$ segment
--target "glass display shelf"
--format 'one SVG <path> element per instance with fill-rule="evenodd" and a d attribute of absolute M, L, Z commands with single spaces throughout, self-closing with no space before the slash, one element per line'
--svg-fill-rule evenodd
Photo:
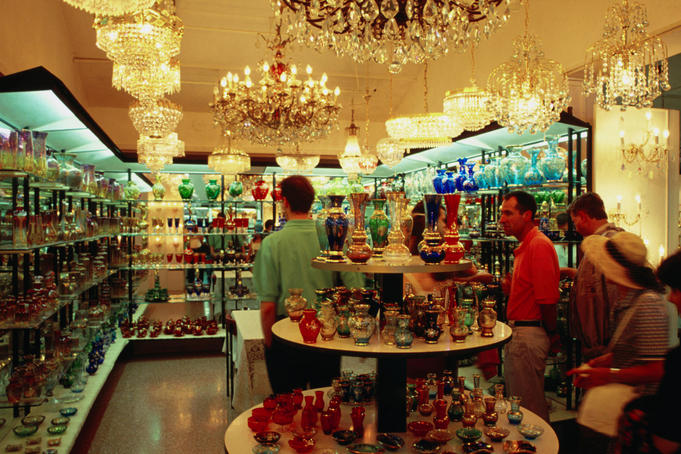
<path fill-rule="evenodd" d="M 549 182 L 536 185 L 509 185 L 505 187 L 482 189 L 472 193 L 462 193 L 462 197 L 489 194 L 497 195 L 502 190 L 514 191 L 512 190 L 534 191 L 538 191 L 548 189 L 567 189 L 569 186 L 567 182 L 558 181 L 560 182 Z"/>
<path fill-rule="evenodd" d="M 94 236 L 71 240 L 60 241 L 35 245 L 31 245 L 23 247 L 19 247 L 8 244 L 0 244 L 0 254 L 20 254 L 29 253 L 37 249 L 40 249 L 48 247 L 59 247 L 72 245 L 76 243 L 94 241 L 109 237 L 116 236 L 115 234 L 103 234 Z"/>
<path fill-rule="evenodd" d="M 217 200 L 195 199 L 187 200 L 177 199 L 147 200 L 140 199 L 128 201 L 137 204 L 143 204 L 141 203 L 159 205 L 171 205 L 190 204 L 194 207 L 198 206 L 203 207 L 219 207 L 223 204 L 272 204 L 277 203 L 273 200 L 255 200 L 233 199 L 226 199 L 223 201 Z"/>
<path fill-rule="evenodd" d="M 204 330 L 201 335 L 187 334 L 180 336 L 176 336 L 173 334 L 164 334 L 162 333 L 156 337 L 152 337 L 148 335 L 144 337 L 137 337 L 136 335 L 125 339 L 131 341 L 144 341 L 167 340 L 184 340 L 201 339 L 222 338 L 226 338 L 226 330 L 223 328 L 219 328 L 216 334 L 207 334 Z"/>
<path fill-rule="evenodd" d="M 426 272 L 451 272 L 468 270 L 472 266 L 472 262 L 467 259 L 462 259 L 459 263 L 453 264 L 446 264 L 442 262 L 438 264 L 426 264 L 420 257 L 412 256 L 406 262 L 398 264 L 392 264 L 385 261 L 372 258 L 366 263 L 354 263 L 347 259 L 344 261 L 322 261 L 314 258 L 311 265 L 315 268 L 334 271 L 358 272 L 382 274 L 396 274 Z"/>
<path fill-rule="evenodd" d="M 237 236 L 250 236 L 258 234 L 254 231 L 241 232 L 229 231 L 222 232 L 196 233 L 190 233 L 184 232 L 176 233 L 160 232 L 162 233 L 147 232 L 125 233 L 120 234 L 119 236 L 126 237 L 157 237 L 155 236 L 164 237 L 189 236 Z M 269 233 L 264 232 L 259 233 L 264 236 Z"/>
<path fill-rule="evenodd" d="M 72 293 L 59 295 L 58 299 L 64 301 L 69 301 L 79 297 L 84 293 L 92 288 L 101 284 L 110 277 L 118 272 L 120 270 L 117 268 L 109 268 L 103 275 L 99 277 L 86 282 L 82 285 L 79 289 Z"/>
<path fill-rule="evenodd" d="M 27 321 L 6 320 L 0 321 L 0 330 L 29 329 L 34 329 L 39 328 L 42 324 L 44 322 L 50 318 L 62 307 L 66 305 L 66 301 L 58 301 L 58 303 L 54 306 L 34 315 Z"/>
<path fill-rule="evenodd" d="M 243 270 L 252 268 L 253 264 L 252 263 L 238 264 L 207 264 L 161 264 L 135 265 L 129 266 L 125 265 L 118 268 L 120 270 L 131 270 L 135 271 L 152 270 L 167 270 L 171 271 L 178 270 L 202 269 L 223 270 L 234 270 L 239 269 Z"/>

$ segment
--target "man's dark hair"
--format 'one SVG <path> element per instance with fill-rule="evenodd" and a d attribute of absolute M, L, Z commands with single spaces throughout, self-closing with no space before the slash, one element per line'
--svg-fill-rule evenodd
<path fill-rule="evenodd" d="M 298 175 L 294 175 L 286 178 L 280 183 L 283 198 L 286 198 L 293 212 L 300 213 L 308 213 L 315 197 L 315 192 L 310 182 L 306 177 Z"/>
<path fill-rule="evenodd" d="M 575 215 L 579 212 L 583 212 L 592 219 L 602 220 L 603 219 L 607 220 L 607 213 L 606 213 L 603 201 L 597 193 L 592 192 L 588 192 L 581 195 L 571 202 L 568 208 L 568 213 L 571 215 Z"/>
<path fill-rule="evenodd" d="M 681 290 L 681 249 L 672 255 L 663 260 L 657 269 L 656 274 L 658 279 L 664 284 L 677 290 Z"/>
<path fill-rule="evenodd" d="M 556 222 L 558 226 L 565 225 L 569 224 L 570 219 L 569 215 L 565 212 L 561 212 L 556 215 Z"/>
<path fill-rule="evenodd" d="M 270 231 L 274 226 L 274 220 L 272 219 L 268 219 L 267 221 L 266 219 L 264 226 L 265 230 Z"/>
<path fill-rule="evenodd" d="M 503 196 L 505 201 L 515 198 L 517 203 L 516 206 L 519 212 L 523 213 L 529 210 L 531 213 L 533 219 L 537 210 L 537 206 L 535 198 L 530 194 L 526 192 L 522 191 L 512 191 Z"/>

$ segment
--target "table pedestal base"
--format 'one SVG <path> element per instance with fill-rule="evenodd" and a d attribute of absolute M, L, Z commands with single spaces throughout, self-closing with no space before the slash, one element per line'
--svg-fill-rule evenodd
<path fill-rule="evenodd" d="M 378 358 L 377 364 L 376 391 L 377 419 L 377 428 L 378 432 L 406 432 L 406 358 Z"/>

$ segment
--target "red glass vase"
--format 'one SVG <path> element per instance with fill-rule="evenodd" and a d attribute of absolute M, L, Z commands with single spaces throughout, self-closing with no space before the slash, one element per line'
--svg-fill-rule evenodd
<path fill-rule="evenodd" d="M 307 309 L 303 311 L 303 317 L 299 324 L 299 328 L 304 342 L 309 344 L 316 343 L 317 338 L 321 329 L 321 322 L 316 318 L 316 309 Z"/>
<path fill-rule="evenodd" d="M 282 192 L 280 184 L 277 184 L 273 189 L 271 193 L 271 196 L 274 201 L 280 201 L 282 198 Z"/>
<path fill-rule="evenodd" d="M 458 211 L 461 195 L 457 193 L 455 194 L 444 194 L 443 197 L 445 202 L 447 214 L 446 225 L 446 229 L 443 238 L 445 243 L 444 248 L 445 255 L 444 264 L 457 264 L 464 256 L 465 249 L 459 240 L 459 234 L 457 224 Z"/>
<path fill-rule="evenodd" d="M 305 406 L 302 411 L 301 416 L 301 426 L 304 431 L 308 431 L 315 427 L 317 422 L 318 413 L 313 401 L 314 401 L 314 396 L 305 396 Z"/>
<path fill-rule="evenodd" d="M 260 201 L 266 198 L 269 191 L 269 187 L 265 181 L 261 179 L 255 182 L 251 192 L 253 196 L 254 200 Z"/>

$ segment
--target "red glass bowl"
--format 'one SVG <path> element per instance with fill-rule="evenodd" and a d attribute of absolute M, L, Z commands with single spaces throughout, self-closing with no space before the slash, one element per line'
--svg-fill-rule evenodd
<path fill-rule="evenodd" d="M 433 424 L 427 421 L 411 421 L 407 426 L 408 430 L 412 432 L 416 437 L 423 437 L 434 428 Z"/>
<path fill-rule="evenodd" d="M 271 418 L 272 411 L 262 407 L 259 407 L 252 410 L 252 417 L 257 420 L 260 421 L 267 421 Z"/>
<path fill-rule="evenodd" d="M 314 439 L 310 439 L 300 438 L 296 437 L 288 441 L 289 446 L 293 449 L 298 453 L 306 453 L 312 451 L 316 444 Z"/>
<path fill-rule="evenodd" d="M 268 421 L 261 421 L 256 419 L 252 416 L 248 418 L 247 423 L 249 428 L 254 432 L 259 433 L 257 432 L 262 432 L 266 430 L 268 425 Z"/>

